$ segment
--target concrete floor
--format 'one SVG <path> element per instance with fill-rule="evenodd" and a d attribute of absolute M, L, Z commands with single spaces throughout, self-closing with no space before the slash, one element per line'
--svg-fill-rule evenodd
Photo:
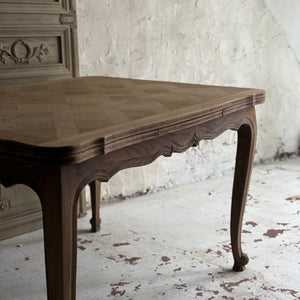
<path fill-rule="evenodd" d="M 221 178 L 179 187 L 153 194 L 139 197 L 104 206 L 102 210 L 102 228 L 100 233 L 89 234 L 89 215 L 79 220 L 77 298 L 90 300 L 103 299 L 237 299 L 255 300 L 260 299 L 300 299 L 300 236 L 299 232 L 300 220 L 300 157 L 286 161 L 259 166 L 254 169 L 244 221 L 242 241 L 244 251 L 249 255 L 250 261 L 243 273 L 235 273 L 231 271 L 233 261 L 230 247 L 229 230 L 229 221 L 232 175 Z M 41 230 L 0 242 L 0 300 L 34 300 L 46 299 L 43 253 L 43 235 Z"/>

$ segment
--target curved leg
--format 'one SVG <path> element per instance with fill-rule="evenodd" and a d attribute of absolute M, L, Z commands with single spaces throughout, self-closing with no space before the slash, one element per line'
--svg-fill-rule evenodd
<path fill-rule="evenodd" d="M 40 173 L 45 174 L 41 184 L 39 193 L 41 200 L 43 213 L 45 258 L 47 287 L 48 300 L 76 300 L 76 275 L 77 241 L 77 197 L 76 193 L 77 185 L 75 168 L 72 166 L 66 166 L 64 167 L 58 167 L 50 168 Z"/>
<path fill-rule="evenodd" d="M 94 181 L 89 184 L 91 192 L 91 199 L 92 213 L 92 217 L 90 221 L 90 222 L 92 226 L 91 231 L 94 232 L 98 232 L 100 229 L 100 225 L 101 221 L 100 216 L 100 202 L 101 188 L 101 184 L 98 180 Z"/>
<path fill-rule="evenodd" d="M 247 255 L 241 251 L 241 234 L 243 217 L 250 179 L 252 170 L 254 154 L 255 150 L 256 130 L 255 112 L 253 109 L 251 116 L 252 126 L 245 124 L 240 127 L 238 131 L 238 139 L 236 163 L 234 179 L 231 212 L 231 240 L 234 262 L 233 271 L 243 271 L 249 260 Z"/>

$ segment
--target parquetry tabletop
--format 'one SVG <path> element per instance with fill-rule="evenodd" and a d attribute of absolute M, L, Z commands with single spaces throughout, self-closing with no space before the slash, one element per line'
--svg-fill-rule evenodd
<path fill-rule="evenodd" d="M 53 150 L 53 155 L 58 155 L 60 150 L 64 147 L 64 157 L 71 156 L 76 160 L 76 153 L 84 151 L 94 153 L 107 153 L 120 147 L 172 132 L 179 127 L 183 129 L 205 121 L 214 119 L 226 114 L 264 101 L 264 90 L 165 82 L 101 77 L 82 77 L 74 79 L 68 79 L 32 84 L 4 87 L 0 87 L 0 153 L 16 151 L 19 156 L 33 155 L 38 153 L 39 149 L 48 149 L 49 153 Z"/>

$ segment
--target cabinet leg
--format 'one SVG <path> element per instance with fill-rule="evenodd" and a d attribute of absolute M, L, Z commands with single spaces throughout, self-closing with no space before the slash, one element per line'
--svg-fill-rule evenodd
<path fill-rule="evenodd" d="M 100 216 L 100 208 L 101 188 L 101 183 L 97 180 L 90 183 L 91 196 L 92 216 L 91 221 L 90 219 L 91 227 L 91 231 L 94 232 L 98 232 L 100 229 L 100 225 L 101 221 Z"/>
<path fill-rule="evenodd" d="M 251 126 L 246 124 L 242 125 L 238 131 L 238 139 L 236 163 L 234 179 L 231 212 L 231 240 L 234 262 L 233 271 L 243 271 L 249 260 L 247 255 L 241 251 L 241 238 L 242 224 L 245 206 L 252 169 L 254 154 L 255 150 L 256 130 L 255 114 L 253 112 L 253 123 Z"/>

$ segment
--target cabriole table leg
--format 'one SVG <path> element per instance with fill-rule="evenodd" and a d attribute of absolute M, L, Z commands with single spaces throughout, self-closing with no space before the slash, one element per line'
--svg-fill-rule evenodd
<path fill-rule="evenodd" d="M 91 201 L 92 213 L 92 217 L 90 221 L 92 228 L 91 226 L 91 231 L 94 232 L 98 232 L 100 229 L 101 220 L 100 217 L 100 202 L 101 188 L 101 184 L 99 181 L 95 180 L 89 184 L 91 192 Z"/>
<path fill-rule="evenodd" d="M 47 168 L 44 179 L 40 188 L 40 195 L 43 213 L 45 258 L 47 287 L 48 300 L 76 300 L 76 275 L 77 253 L 77 199 L 78 197 L 75 167 L 71 166 L 61 167 Z"/>
<path fill-rule="evenodd" d="M 238 139 L 236 163 L 233 188 L 231 212 L 231 241 L 234 260 L 233 271 L 243 271 L 249 260 L 247 255 L 241 251 L 241 236 L 243 216 L 247 197 L 249 184 L 251 175 L 255 150 L 256 132 L 256 124 L 255 113 L 254 108 L 250 113 L 249 123 L 241 125 L 241 126 L 238 130 Z"/>

